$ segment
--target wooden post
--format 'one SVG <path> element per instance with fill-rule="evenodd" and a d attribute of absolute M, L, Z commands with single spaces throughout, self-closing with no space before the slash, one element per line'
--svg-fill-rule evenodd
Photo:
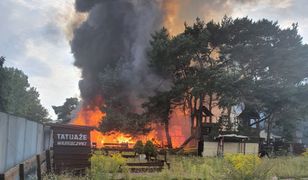
<path fill-rule="evenodd" d="M 222 155 L 224 155 L 224 137 L 222 137 Z"/>
<path fill-rule="evenodd" d="M 0 180 L 5 180 L 5 174 L 0 174 Z"/>
<path fill-rule="evenodd" d="M 37 169 L 37 180 L 41 180 L 42 179 L 41 174 L 41 166 L 40 155 L 36 155 Z"/>
<path fill-rule="evenodd" d="M 24 164 L 19 164 L 19 179 L 21 180 L 25 180 L 24 168 Z"/>
<path fill-rule="evenodd" d="M 244 156 L 246 153 L 246 141 L 244 141 Z"/>
<path fill-rule="evenodd" d="M 51 163 L 50 150 L 46 150 L 46 165 L 47 173 L 51 173 Z"/>

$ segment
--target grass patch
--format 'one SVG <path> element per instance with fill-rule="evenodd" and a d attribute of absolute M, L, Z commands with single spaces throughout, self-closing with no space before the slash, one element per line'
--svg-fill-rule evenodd
<path fill-rule="evenodd" d="M 59 176 L 52 176 L 44 179 L 64 180 L 69 179 L 92 179 L 96 180 L 101 179 L 166 179 L 206 179 L 211 180 L 224 179 L 247 180 L 253 180 L 272 179 L 272 177 L 293 177 L 295 178 L 308 177 L 308 157 L 303 156 L 293 157 L 281 157 L 273 159 L 260 159 L 253 155 L 247 155 L 238 154 L 234 155 L 226 155 L 224 158 L 208 157 L 203 158 L 199 157 L 175 156 L 169 156 L 171 167 L 169 170 L 166 166 L 161 172 L 155 173 L 130 173 L 125 167 L 126 160 L 119 156 L 108 157 L 101 155 L 96 155 L 91 158 L 92 168 L 88 171 L 88 175 L 84 177 L 75 177 L 68 174 Z M 127 160 L 130 161 L 137 161 L 135 160 Z"/>

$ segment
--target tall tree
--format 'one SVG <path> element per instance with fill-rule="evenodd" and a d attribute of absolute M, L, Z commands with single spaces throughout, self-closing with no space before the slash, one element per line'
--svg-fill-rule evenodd
<path fill-rule="evenodd" d="M 302 39 L 297 30 L 297 25 L 293 24 L 292 28 L 281 29 L 276 22 L 269 21 L 265 19 L 255 22 L 247 18 L 238 18 L 240 19 L 230 20 L 226 25 L 224 31 L 228 33 L 228 38 L 225 44 L 222 48 L 222 54 L 230 61 L 232 61 L 233 68 L 236 74 L 240 74 L 238 80 L 234 81 L 234 91 L 235 99 L 239 99 L 250 107 L 254 107 L 256 111 L 265 115 L 267 123 L 268 135 L 270 135 L 270 131 L 274 125 L 285 126 L 285 128 L 291 129 L 290 123 L 293 124 L 298 117 L 296 112 L 299 107 L 297 100 L 293 101 L 300 87 L 298 85 L 304 78 L 308 76 L 308 55 L 307 46 L 302 44 Z M 289 121 L 283 121 L 287 116 Z M 290 137 L 290 134 L 285 136 Z"/>
<path fill-rule="evenodd" d="M 155 96 L 149 98 L 148 102 L 143 104 L 143 106 L 146 110 L 147 117 L 155 122 L 163 125 L 165 129 L 165 131 L 167 143 L 168 148 L 172 149 L 172 140 L 170 134 L 169 128 L 169 124 L 170 116 L 174 107 L 173 106 L 172 101 L 174 94 L 171 92 L 157 92 Z"/>
<path fill-rule="evenodd" d="M 5 110 L 4 107 L 4 99 L 2 93 L 1 94 L 2 89 L 4 89 L 3 85 L 4 83 L 4 71 L 3 66 L 5 61 L 5 57 L 1 56 L 0 59 L 0 91 L 1 89 L 0 94 L 0 111 L 4 111 Z"/>
<path fill-rule="evenodd" d="M 35 88 L 31 87 L 28 81 L 28 77 L 20 70 L 14 68 L 2 67 L 1 66 L 0 71 L 1 84 L 0 87 L 1 111 L 9 113 L 36 121 L 41 122 L 45 122 L 49 121 L 48 114 L 47 110 L 41 105 L 39 98 L 39 94 Z M 2 57 L 1 60 L 5 60 Z"/>
<path fill-rule="evenodd" d="M 0 68 L 4 68 L 3 67 L 5 61 L 5 57 L 1 56 L 0 59 Z"/>
<path fill-rule="evenodd" d="M 79 103 L 78 98 L 76 98 L 70 97 L 72 98 L 67 98 L 63 105 L 61 106 L 52 106 L 53 109 L 55 113 L 58 117 L 57 118 L 60 123 L 68 123 L 72 118 L 72 111 L 76 109 L 78 104 Z"/>
<path fill-rule="evenodd" d="M 163 29 L 159 32 L 153 35 L 150 52 L 150 65 L 156 72 L 159 75 L 170 80 L 174 84 L 172 90 L 176 89 L 180 97 L 176 97 L 178 104 L 184 108 L 189 110 L 191 117 L 191 125 L 192 133 L 196 133 L 197 137 L 201 138 L 201 131 L 202 123 L 206 115 L 210 114 L 209 117 L 209 121 L 212 122 L 211 111 L 217 98 L 218 87 L 217 86 L 222 79 L 224 71 L 224 59 L 219 59 L 219 47 L 223 39 L 220 29 L 220 25 L 213 22 L 205 23 L 197 18 L 196 22 L 191 26 L 185 25 L 185 29 L 183 33 L 171 38 L 168 34 L 166 29 Z M 196 132 L 194 132 L 194 125 L 196 125 Z M 211 113 L 206 113 L 207 109 Z"/>
<path fill-rule="evenodd" d="M 255 22 L 247 18 L 234 19 L 225 16 L 221 23 L 210 22 L 206 24 L 198 18 L 192 26 L 185 25 L 184 32 L 174 37 L 170 37 L 165 28 L 154 34 L 151 42 L 150 55 L 150 65 L 157 74 L 172 82 L 173 87 L 166 91 L 170 92 L 175 89 L 180 90 L 177 97 L 177 104 L 189 109 L 191 116 L 191 124 L 197 126 L 196 134 L 199 138 L 206 107 L 210 111 L 217 103 L 230 120 L 231 108 L 240 104 L 244 104 L 246 108 L 252 108 L 253 112 L 265 115 L 262 119 L 267 121 L 269 130 L 275 124 L 283 129 L 287 128 L 291 129 L 290 123 L 295 124 L 295 119 L 301 119 L 303 106 L 308 102 L 300 103 L 299 97 L 304 97 L 306 86 L 300 83 L 308 76 L 308 56 L 307 45 L 302 44 L 302 39 L 297 30 L 297 25 L 293 24 L 292 28 L 281 29 L 276 22 L 269 21 L 265 19 Z"/>

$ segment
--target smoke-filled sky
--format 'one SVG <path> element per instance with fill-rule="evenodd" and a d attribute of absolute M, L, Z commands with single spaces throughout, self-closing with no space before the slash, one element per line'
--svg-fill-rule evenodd
<path fill-rule="evenodd" d="M 74 0 L 1 0 L 0 3 L 0 55 L 7 57 L 6 66 L 12 66 L 21 69 L 28 75 L 31 85 L 37 88 L 41 95 L 42 104 L 48 109 L 53 118 L 54 116 L 51 106 L 62 104 L 67 97 L 79 96 L 78 82 L 80 78 L 80 72 L 73 64 L 74 60 L 69 42 L 72 38 L 72 28 L 78 25 L 78 22 L 86 18 L 86 14 L 76 14 L 74 6 Z M 156 0 L 165 2 L 162 8 L 166 13 L 165 18 L 165 25 L 174 33 L 181 31 L 184 21 L 191 22 L 197 17 L 207 20 L 220 20 L 225 14 L 234 17 L 240 17 L 247 16 L 256 20 L 262 18 L 266 18 L 272 20 L 277 20 L 282 27 L 290 26 L 294 22 L 298 22 L 300 33 L 304 38 L 304 42 L 308 43 L 308 16 L 306 12 L 308 1 L 304 0 L 197 0 Z M 130 0 L 133 1 L 146 1 L 144 0 Z"/>

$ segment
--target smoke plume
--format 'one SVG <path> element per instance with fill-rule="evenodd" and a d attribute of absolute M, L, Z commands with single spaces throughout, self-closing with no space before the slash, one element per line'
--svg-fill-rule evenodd
<path fill-rule="evenodd" d="M 93 0 L 89 1 L 81 0 L 76 0 L 76 10 L 79 12 L 88 12 L 88 17 L 74 32 L 74 37 L 71 43 L 71 47 L 75 58 L 75 65 L 82 69 L 82 79 L 79 83 L 82 98 L 86 101 L 92 100 L 95 96 L 100 95 L 106 98 L 118 98 L 109 100 L 117 101 L 119 99 L 128 106 L 134 107 L 137 112 L 143 98 L 149 95 L 160 83 L 160 79 L 151 73 L 147 65 L 146 54 L 146 50 L 151 34 L 161 25 L 162 21 L 160 2 L 153 0 Z"/>
<path fill-rule="evenodd" d="M 105 102 L 110 102 L 116 107 L 120 107 L 127 106 L 130 111 L 137 112 L 142 112 L 141 105 L 155 90 L 163 90 L 170 86 L 168 82 L 164 81 L 151 72 L 148 66 L 148 61 L 146 53 L 152 33 L 164 26 L 168 28 L 170 33 L 174 35 L 180 32 L 184 29 L 184 22 L 191 24 L 197 16 L 206 21 L 212 20 L 219 21 L 225 15 L 232 15 L 233 12 L 239 10 L 238 6 L 245 7 L 251 7 L 262 1 L 250 0 L 246 1 L 242 0 L 219 0 L 215 1 L 205 0 L 75 0 L 75 9 L 77 13 L 82 13 L 82 23 L 73 22 L 74 28 L 73 38 L 71 42 L 71 47 L 75 60 L 74 64 L 82 70 L 82 78 L 79 83 L 82 98 L 86 104 L 91 104 L 90 102 L 98 96 L 104 97 Z M 278 3 L 278 0 L 263 0 L 272 3 Z M 283 0 L 283 2 L 289 2 L 289 0 Z"/>

